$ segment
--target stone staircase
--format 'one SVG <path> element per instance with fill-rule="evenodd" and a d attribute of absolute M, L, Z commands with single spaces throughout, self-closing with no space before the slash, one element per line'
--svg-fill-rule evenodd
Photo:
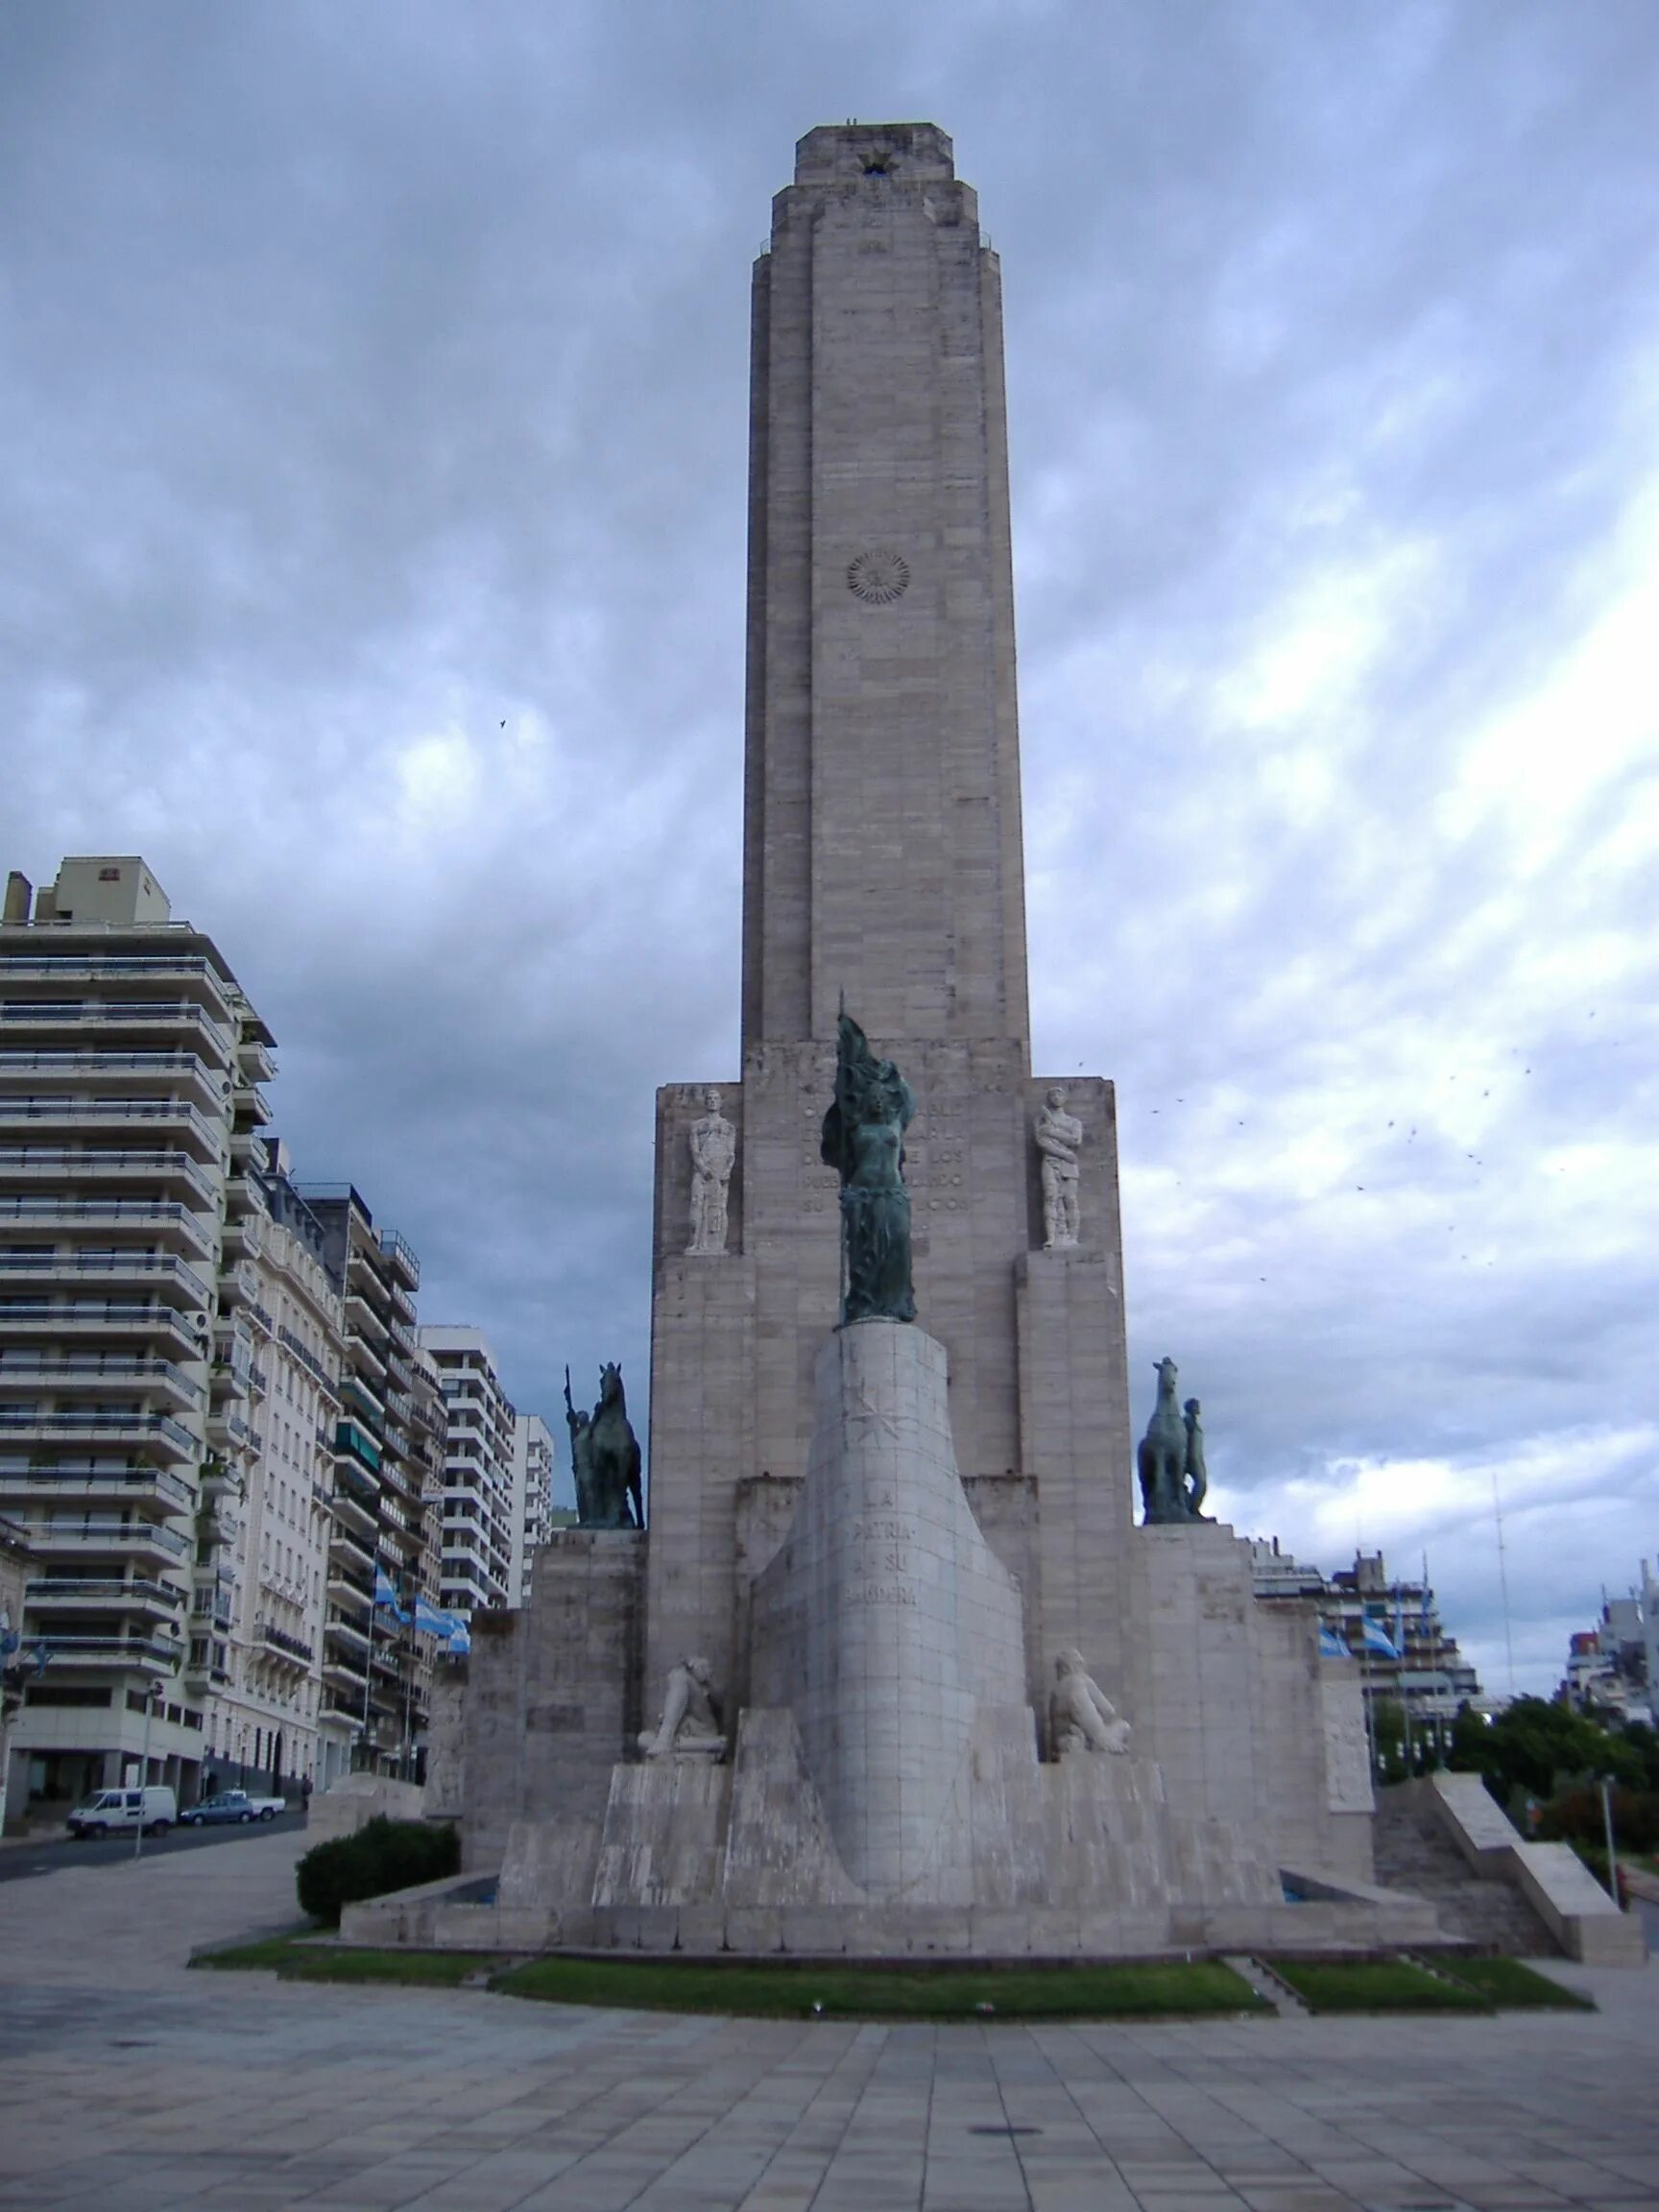
<path fill-rule="evenodd" d="M 1407 1891 L 1432 1902 L 1445 1935 L 1488 1951 L 1513 1956 L 1555 1956 L 1560 1948 L 1520 1890 L 1505 1882 L 1484 1880 L 1476 1875 L 1440 1823 L 1426 1793 L 1407 1785 L 1378 1791 L 1374 1831 L 1375 1879 L 1380 1886 Z"/>

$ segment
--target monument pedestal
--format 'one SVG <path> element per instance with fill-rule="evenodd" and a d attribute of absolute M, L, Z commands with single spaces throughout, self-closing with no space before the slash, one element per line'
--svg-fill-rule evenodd
<path fill-rule="evenodd" d="M 960 1484 L 950 1430 L 945 1348 L 911 1324 L 871 1319 L 836 1331 L 817 1360 L 814 1433 L 803 1495 L 781 1551 L 759 1576 L 753 1599 L 753 1703 L 792 1709 L 805 1759 L 848 1878 L 872 1899 L 966 1900 L 972 1888 L 967 1839 L 959 1820 L 948 1822 L 979 1710 L 1025 1705 L 1021 1598 L 1011 1575 L 986 1546 Z"/>

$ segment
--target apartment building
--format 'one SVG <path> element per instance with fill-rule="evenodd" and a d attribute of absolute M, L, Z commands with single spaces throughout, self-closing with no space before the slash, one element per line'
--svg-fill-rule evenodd
<path fill-rule="evenodd" d="M 515 1415 L 514 1435 L 513 1513 L 514 1548 L 510 1577 L 509 1604 L 517 1607 L 528 1603 L 534 1552 L 548 1540 L 555 1471 L 554 1445 L 550 1430 L 540 1415 L 519 1412 Z"/>
<path fill-rule="evenodd" d="M 243 1225 L 247 1255 L 259 1286 L 251 1309 L 233 1312 L 216 1334 L 213 1378 L 241 1377 L 256 1407 L 256 1453 L 245 1503 L 230 1614 L 228 1685 L 209 1697 L 206 1716 L 207 1758 L 217 1780 L 290 1790 L 318 1775 L 325 1590 L 330 1549 L 334 1440 L 341 1410 L 339 1380 L 346 1350 L 343 1296 L 327 1272 L 325 1233 L 294 1186 L 286 1145 L 263 1138 L 252 1183 L 262 1209 Z"/>
<path fill-rule="evenodd" d="M 417 1779 L 428 1719 L 431 1656 L 413 1627 L 414 1599 L 434 1595 L 424 1579 L 429 1556 L 425 1494 L 434 1481 L 437 1420 L 430 1388 L 417 1374 L 418 1256 L 395 1231 L 376 1228 L 369 1205 L 353 1186 L 301 1183 L 296 1192 L 321 1229 L 325 1268 L 343 1302 L 345 1336 L 338 1407 L 329 1422 L 328 1559 L 325 1575 L 315 1784 L 322 1789 L 353 1767 Z"/>
<path fill-rule="evenodd" d="M 69 856 L 38 892 L 13 872 L 0 912 L 0 1511 L 24 1527 L 32 1551 L 21 1632 L 45 1662 L 24 1686 L 11 1739 L 22 1774 L 10 1798 L 50 1807 L 136 1776 L 147 1744 L 147 1777 L 195 1794 L 215 1699 L 229 1687 L 244 1503 L 259 1450 L 250 1349 L 243 1372 L 215 1362 L 221 1340 L 259 1341 L 268 1317 L 250 1253 L 250 1224 L 263 1212 L 253 1170 L 274 1042 L 210 937 L 180 921 L 140 856 Z"/>
<path fill-rule="evenodd" d="M 419 1340 L 435 1363 L 443 1391 L 446 1434 L 441 1487 L 442 1547 L 439 1603 L 443 1609 L 468 1615 L 476 1607 L 500 1608 L 518 1603 L 523 1571 L 516 1563 L 516 1546 L 522 1546 L 521 1517 L 515 1506 L 515 1410 L 499 1382 L 494 1357 L 485 1336 L 474 1328 L 423 1326 Z"/>

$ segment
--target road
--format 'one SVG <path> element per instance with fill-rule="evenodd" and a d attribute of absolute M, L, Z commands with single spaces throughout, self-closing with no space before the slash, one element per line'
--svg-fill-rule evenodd
<path fill-rule="evenodd" d="M 69 1865 L 96 1865 L 133 1860 L 134 1840 L 131 1832 L 96 1839 L 76 1840 L 65 1834 L 38 1840 L 13 1841 L 0 1849 L 0 1883 L 45 1875 Z M 198 1829 L 175 1827 L 166 1837 L 145 1837 L 142 1849 L 143 1859 L 245 1841 L 252 1837 L 303 1832 L 305 1815 L 296 1811 L 271 1821 L 249 1826 L 220 1825 Z"/>

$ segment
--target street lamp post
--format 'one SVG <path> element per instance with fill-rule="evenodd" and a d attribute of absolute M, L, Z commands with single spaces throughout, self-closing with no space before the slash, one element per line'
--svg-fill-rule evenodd
<path fill-rule="evenodd" d="M 1599 1781 L 1608 1867 L 1608 1886 L 1616 1906 L 1622 1906 L 1616 1855 L 1615 1833 L 1611 1803 L 1611 1778 L 1602 1774 Z"/>
<path fill-rule="evenodd" d="M 138 1787 L 139 1799 L 138 1817 L 134 1834 L 134 1862 L 141 1857 L 146 1804 L 145 1795 L 148 1784 L 148 1767 L 152 1721 L 156 1707 L 163 1693 L 163 1685 L 158 1681 L 151 1684 L 144 1699 L 144 1723 L 140 1773 Z"/>

